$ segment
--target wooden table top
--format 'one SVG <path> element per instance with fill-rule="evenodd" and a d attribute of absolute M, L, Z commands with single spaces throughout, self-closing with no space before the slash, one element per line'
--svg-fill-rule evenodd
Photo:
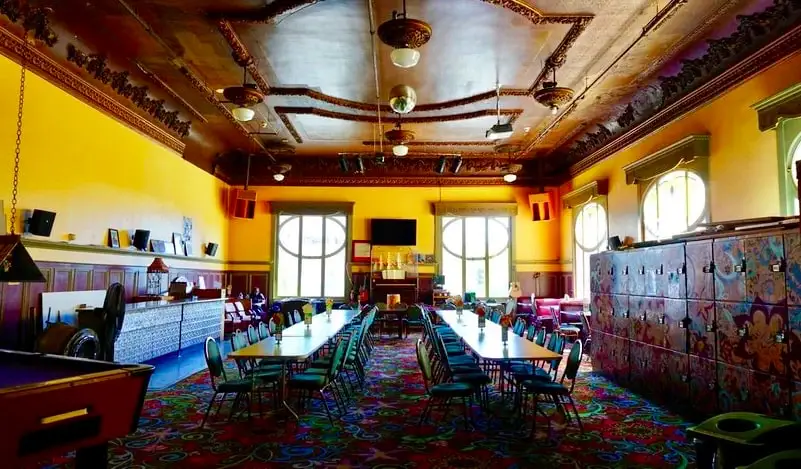
<path fill-rule="evenodd" d="M 273 336 L 228 354 L 228 359 L 244 359 L 283 358 L 287 360 L 305 360 L 326 344 L 329 340 L 346 326 L 355 317 L 359 315 L 359 311 L 347 310 L 333 310 L 329 323 L 327 315 L 323 313 L 314 316 L 312 324 L 308 331 L 305 324 L 301 323 L 291 326 L 283 331 L 280 346 Z"/>
<path fill-rule="evenodd" d="M 502 341 L 501 326 L 487 319 L 484 331 L 480 330 L 478 326 L 478 318 L 472 311 L 464 310 L 460 318 L 455 310 L 437 310 L 436 312 L 443 321 L 451 327 L 455 333 L 461 337 L 471 350 L 483 359 L 492 360 L 509 360 L 513 359 L 530 360 L 547 360 L 559 358 L 560 355 L 513 333 L 510 328 L 508 336 L 508 341 L 505 347 Z"/>

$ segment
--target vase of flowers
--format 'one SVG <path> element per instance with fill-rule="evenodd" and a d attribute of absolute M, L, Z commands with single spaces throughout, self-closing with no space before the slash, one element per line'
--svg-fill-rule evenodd
<path fill-rule="evenodd" d="M 453 298 L 453 303 L 456 309 L 457 313 L 457 315 L 461 316 L 464 306 L 464 302 L 461 296 L 459 295 L 458 295 Z"/>
<path fill-rule="evenodd" d="M 332 298 L 327 298 L 325 301 L 325 311 L 329 318 L 331 317 L 334 302 Z"/>
<path fill-rule="evenodd" d="M 283 316 L 279 311 L 273 314 L 271 320 L 275 326 L 274 337 L 276 341 L 276 344 L 280 345 L 282 338 L 283 320 L 284 322 Z"/>
<path fill-rule="evenodd" d="M 311 304 L 307 303 L 302 307 L 302 309 L 304 317 L 304 322 L 305 324 L 307 329 L 309 328 L 312 323 L 314 307 Z"/>
<path fill-rule="evenodd" d="M 479 305 L 476 309 L 476 313 L 478 317 L 478 326 L 482 332 L 486 325 L 486 309 L 483 305 Z"/>
<path fill-rule="evenodd" d="M 505 346 L 508 341 L 509 329 L 512 324 L 512 314 L 505 314 L 500 318 L 500 322 L 502 337 L 502 341 Z"/>

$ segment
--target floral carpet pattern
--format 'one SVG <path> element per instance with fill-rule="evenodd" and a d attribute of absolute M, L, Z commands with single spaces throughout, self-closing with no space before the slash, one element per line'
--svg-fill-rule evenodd
<path fill-rule="evenodd" d="M 415 358 L 413 337 L 403 340 L 381 341 L 373 352 L 368 368 L 366 389 L 335 426 L 331 425 L 318 405 L 301 416 L 301 424 L 278 423 L 266 414 L 262 419 L 255 414 L 252 423 L 244 416 L 228 422 L 229 404 L 203 428 L 198 428 L 211 393 L 206 372 L 199 373 L 166 390 L 148 393 L 138 431 L 134 434 L 111 442 L 109 468 L 264 468 L 269 467 L 343 469 L 444 468 L 677 468 L 694 467 L 694 452 L 684 433 L 689 422 L 593 374 L 583 364 L 574 393 L 585 430 L 583 435 L 575 424 L 557 424 L 554 417 L 549 428 L 545 417 L 539 417 L 534 438 L 529 437 L 529 423 L 524 427 L 501 418 L 485 419 L 478 408 L 474 409 L 475 429 L 465 430 L 460 408 L 455 405 L 447 418 L 435 411 L 430 422 L 418 428 L 417 423 L 426 401 L 421 375 Z M 68 455 L 43 466 L 50 468 L 72 467 L 72 457 Z"/>

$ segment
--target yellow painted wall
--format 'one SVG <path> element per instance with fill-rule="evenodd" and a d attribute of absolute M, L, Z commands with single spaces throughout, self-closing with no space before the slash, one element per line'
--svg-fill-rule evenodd
<path fill-rule="evenodd" d="M 640 240 L 638 192 L 636 185 L 627 185 L 622 167 L 661 149 L 691 134 L 711 134 L 709 166 L 710 212 L 712 221 L 719 221 L 779 215 L 780 211 L 777 141 L 775 131 L 761 132 L 758 127 L 757 114 L 750 106 L 801 81 L 801 53 L 768 69 L 701 108 L 685 116 L 612 156 L 579 175 L 562 190 L 574 189 L 594 180 L 609 178 L 608 208 L 610 233 L 622 237 L 629 235 Z M 572 215 L 570 210 L 564 210 L 562 224 L 562 257 L 572 258 Z"/>
<path fill-rule="evenodd" d="M 255 220 L 231 219 L 229 259 L 234 263 L 230 268 L 245 270 L 268 267 L 259 263 L 272 258 L 272 218 L 268 210 L 268 201 L 333 201 L 354 202 L 353 225 L 353 240 L 368 239 L 369 223 L 371 218 L 417 218 L 418 253 L 434 255 L 435 243 L 435 218 L 432 212 L 431 203 L 440 201 L 440 188 L 364 187 L 268 187 L 258 189 L 259 202 Z M 559 221 L 533 222 L 528 197 L 532 189 L 507 186 L 485 186 L 481 187 L 445 187 L 441 189 L 441 201 L 446 202 L 518 202 L 518 214 L 515 221 L 515 259 L 518 271 L 558 271 L 563 267 L 554 261 L 559 258 Z"/>
<path fill-rule="evenodd" d="M 46 209 L 57 213 L 50 240 L 63 241 L 69 232 L 77 235 L 76 244 L 106 245 L 107 228 L 134 231 L 138 228 L 151 230 L 151 238 L 169 240 L 173 232 L 182 232 L 184 215 L 193 219 L 193 253 L 202 257 L 201 246 L 207 242 L 220 242 L 217 258 L 226 260 L 228 244 L 228 227 L 222 198 L 227 185 L 193 165 L 182 160 L 181 156 L 77 99 L 29 71 L 27 75 L 18 210 Z M 10 210 L 14 142 L 15 138 L 20 66 L 0 55 L 0 200 L 4 201 L 6 220 Z M 35 260 L 137 265 L 151 262 L 148 257 L 82 253 L 45 249 L 31 249 Z M 173 260 L 175 266 L 222 269 L 225 265 Z M 125 236 L 121 236 L 122 247 L 127 247 Z"/>

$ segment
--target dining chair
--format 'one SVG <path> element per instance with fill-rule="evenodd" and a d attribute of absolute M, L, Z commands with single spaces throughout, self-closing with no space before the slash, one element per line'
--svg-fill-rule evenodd
<path fill-rule="evenodd" d="M 418 364 L 422 375 L 425 391 L 428 398 L 426 405 L 421 414 L 418 426 L 421 426 L 435 408 L 448 408 L 452 399 L 461 399 L 464 414 L 465 428 L 469 430 L 469 425 L 472 420 L 471 414 L 472 402 L 472 396 L 475 392 L 475 388 L 472 384 L 465 382 L 457 382 L 439 383 L 435 382 L 429 354 L 422 340 L 418 339 L 416 345 L 416 352 Z"/>
<path fill-rule="evenodd" d="M 205 340 L 204 355 L 207 367 L 210 377 L 210 383 L 213 393 L 199 428 L 204 426 L 219 395 L 222 395 L 217 410 L 218 415 L 229 393 L 235 395 L 232 405 L 229 420 L 233 418 L 234 413 L 244 397 L 249 419 L 251 416 L 251 411 L 250 407 L 251 397 L 255 387 L 255 381 L 249 378 L 229 379 L 226 374 L 218 344 L 213 338 L 209 337 Z"/>

